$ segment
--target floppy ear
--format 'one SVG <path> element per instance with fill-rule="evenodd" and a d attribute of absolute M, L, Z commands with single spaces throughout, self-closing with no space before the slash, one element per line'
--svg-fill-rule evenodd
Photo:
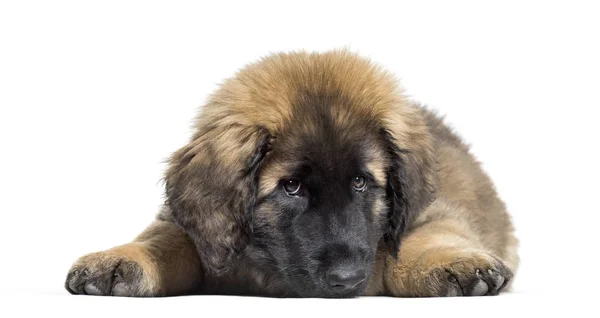
<path fill-rule="evenodd" d="M 270 147 L 270 136 L 265 129 L 234 124 L 220 126 L 213 124 L 198 132 L 190 143 L 175 153 L 170 160 L 170 165 L 166 173 L 166 189 L 167 203 L 171 210 L 175 221 L 195 243 L 204 268 L 219 276 L 227 271 L 240 253 L 245 247 L 252 232 L 250 218 L 256 202 L 258 172 L 265 156 Z"/>
<path fill-rule="evenodd" d="M 389 164 L 387 172 L 387 179 L 386 194 L 388 202 L 388 220 L 384 233 L 384 241 L 393 257 L 397 257 L 402 237 L 404 233 L 410 226 L 416 215 L 433 200 L 436 187 L 435 163 L 429 133 L 425 130 L 417 130 L 405 133 L 397 132 L 384 128 L 381 133 L 385 144 L 389 160 Z M 425 129 L 423 125 L 418 127 Z"/>

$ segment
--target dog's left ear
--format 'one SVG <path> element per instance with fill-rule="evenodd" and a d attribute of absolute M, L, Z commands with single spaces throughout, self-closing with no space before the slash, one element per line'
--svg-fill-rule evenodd
<path fill-rule="evenodd" d="M 402 118 L 397 118 L 395 122 L 402 120 L 402 125 L 386 127 L 381 130 L 381 136 L 384 142 L 389 161 L 387 176 L 386 194 L 388 202 L 388 218 L 384 233 L 384 241 L 392 256 L 397 257 L 402 237 L 405 231 L 411 224 L 418 213 L 428 206 L 433 199 L 437 186 L 437 176 L 435 172 L 435 160 L 433 150 L 433 139 L 418 109 L 412 109 L 415 111 L 403 114 Z"/>

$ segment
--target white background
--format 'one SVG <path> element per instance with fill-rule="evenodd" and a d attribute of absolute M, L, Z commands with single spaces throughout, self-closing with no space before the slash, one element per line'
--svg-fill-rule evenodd
<path fill-rule="evenodd" d="M 243 315 L 305 315 L 310 314 L 410 316 L 427 314 L 492 316 L 530 312 L 595 312 L 584 299 L 598 292 L 598 192 L 599 170 L 597 109 L 600 105 L 599 11 L 591 2 L 455 2 L 319 2 L 315 1 L 269 2 L 93 1 L 4 1 L 0 3 L 0 265 L 2 298 L 8 305 L 0 310 L 19 310 L 19 316 L 28 313 L 97 316 L 132 314 L 179 314 L 203 316 L 212 313 Z M 493 298 L 449 299 L 423 299 L 287 300 L 223 297 L 185 297 L 162 299 L 125 299 L 69 296 L 62 286 L 68 268 L 79 255 L 128 242 L 152 220 L 163 199 L 161 181 L 165 159 L 189 138 L 193 116 L 217 84 L 245 64 L 271 52 L 302 49 L 321 51 L 345 46 L 379 63 L 397 75 L 412 98 L 440 111 L 472 146 L 472 150 L 495 181 L 512 214 L 521 243 L 522 266 L 515 281 L 513 293 Z"/>

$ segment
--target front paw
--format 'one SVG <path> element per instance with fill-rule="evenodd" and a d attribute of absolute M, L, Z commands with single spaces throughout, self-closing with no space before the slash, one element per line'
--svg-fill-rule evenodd
<path fill-rule="evenodd" d="M 129 248 L 94 253 L 86 255 L 77 260 L 69 271 L 65 283 L 65 287 L 70 293 L 77 294 L 115 296 L 156 296 L 160 294 L 157 288 L 157 283 L 151 266 L 145 262 L 143 252 Z"/>
<path fill-rule="evenodd" d="M 428 286 L 429 296 L 477 296 L 498 295 L 507 285 L 513 276 L 512 271 L 499 259 L 487 253 L 482 252 L 480 253 L 465 253 L 462 255 L 458 255 L 451 261 L 434 268 L 425 276 L 426 286 Z"/>

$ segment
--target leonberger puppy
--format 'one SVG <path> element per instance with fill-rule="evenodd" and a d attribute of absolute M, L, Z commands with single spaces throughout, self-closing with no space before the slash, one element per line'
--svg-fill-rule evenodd
<path fill-rule="evenodd" d="M 221 85 L 201 109 L 191 140 L 170 157 L 165 176 L 166 200 L 155 221 L 131 243 L 81 257 L 69 271 L 65 285 L 72 294 L 128 296 L 160 296 L 190 294 L 227 294 L 284 297 L 350 297 L 364 295 L 386 295 L 407 297 L 497 295 L 508 286 L 518 266 L 517 244 L 510 218 L 492 183 L 461 139 L 434 113 L 408 100 L 392 76 L 367 60 L 347 51 L 274 54 L 244 68 Z"/>

